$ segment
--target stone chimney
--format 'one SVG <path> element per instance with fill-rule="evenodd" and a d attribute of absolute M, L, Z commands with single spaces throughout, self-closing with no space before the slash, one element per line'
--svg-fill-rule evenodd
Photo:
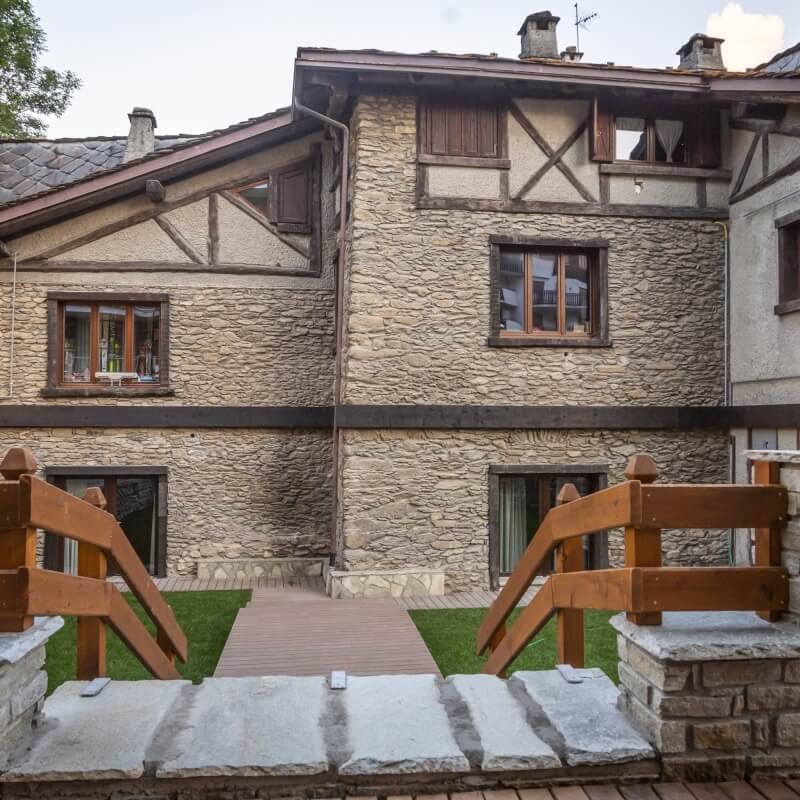
<path fill-rule="evenodd" d="M 560 53 L 561 60 L 565 62 L 573 62 L 575 63 L 580 62 L 584 54 L 583 52 L 578 51 L 576 46 L 566 46 L 566 49 Z"/>
<path fill-rule="evenodd" d="M 679 68 L 690 70 L 698 69 L 705 70 L 725 70 L 721 52 L 721 45 L 724 39 L 715 38 L 696 32 L 677 52 L 680 58 Z"/>
<path fill-rule="evenodd" d="M 527 16 L 517 34 L 521 36 L 521 51 L 519 57 L 523 59 L 534 57 L 558 59 L 559 55 L 557 40 L 556 28 L 560 18 L 552 15 L 550 11 L 540 11 Z"/>
<path fill-rule="evenodd" d="M 143 107 L 134 107 L 129 115 L 130 127 L 123 159 L 123 163 L 140 158 L 153 152 L 155 147 L 155 139 L 154 130 L 157 126 L 155 116 L 151 110 Z"/>

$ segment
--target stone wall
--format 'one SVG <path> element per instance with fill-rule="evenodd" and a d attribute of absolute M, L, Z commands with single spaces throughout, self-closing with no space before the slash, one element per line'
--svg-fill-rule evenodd
<path fill-rule="evenodd" d="M 723 397 L 723 228 L 703 221 L 432 210 L 416 210 L 416 105 L 413 97 L 359 97 L 353 119 L 353 228 L 346 287 L 349 310 L 345 343 L 344 400 L 353 403 L 673 405 L 677 404 L 718 405 Z M 575 239 L 600 238 L 609 240 L 609 292 L 610 348 L 489 348 L 489 236 L 493 234 Z"/>
<path fill-rule="evenodd" d="M 621 705 L 661 754 L 665 780 L 733 780 L 748 775 L 774 774 L 795 776 L 800 773 L 800 629 L 790 623 L 771 625 L 750 612 L 719 612 L 711 613 L 665 613 L 663 626 L 638 626 L 627 622 L 622 614 L 611 620 L 618 633 Z"/>
<path fill-rule="evenodd" d="M 198 559 L 229 560 L 323 556 L 330 550 L 331 466 L 331 436 L 325 431 L 250 429 L 215 430 L 171 429 L 41 429 L 1 429 L 0 434 L 0 453 L 12 446 L 27 446 L 34 452 L 41 466 L 95 465 L 166 466 L 168 470 L 167 570 L 170 575 L 194 575 Z"/>
<path fill-rule="evenodd" d="M 26 746 L 41 713 L 48 682 L 46 673 L 43 669 L 45 658 L 45 645 L 50 636 L 62 627 L 63 621 L 58 617 L 46 618 L 37 618 L 32 626 L 23 632 L 6 634 L 0 633 L 0 773 L 4 770 L 9 762 Z"/>
<path fill-rule="evenodd" d="M 39 393 L 47 384 L 47 291 L 163 292 L 170 296 L 169 336 L 170 381 L 175 396 L 159 398 L 158 403 L 186 405 L 320 405 L 331 404 L 333 373 L 333 290 L 318 280 L 281 278 L 272 281 L 258 277 L 190 276 L 140 273 L 111 276 L 104 273 L 71 275 L 54 273 L 39 277 L 34 283 L 27 274 L 17 286 L 16 347 L 14 373 L 14 398 L 6 401 L 14 403 L 127 404 L 153 401 L 136 397 L 44 400 Z M 0 333 L 6 342 L 10 323 L 5 308 L 0 313 Z M 0 374 L 8 375 L 8 350 L 0 352 Z"/>
<path fill-rule="evenodd" d="M 727 438 L 722 432 L 676 433 L 632 431 L 448 431 L 423 430 L 361 431 L 343 431 L 343 438 L 339 529 L 342 546 L 338 565 L 346 569 L 369 571 L 420 567 L 446 570 L 447 590 L 488 588 L 488 467 L 493 464 L 562 465 L 577 464 L 607 464 L 609 485 L 621 482 L 628 457 L 637 452 L 650 452 L 658 463 L 662 482 L 725 482 L 727 478 Z M 694 565 L 728 563 L 728 532 L 692 533 L 665 531 L 663 538 L 664 563 Z M 620 531 L 609 533 L 610 563 L 621 563 L 623 542 Z"/>

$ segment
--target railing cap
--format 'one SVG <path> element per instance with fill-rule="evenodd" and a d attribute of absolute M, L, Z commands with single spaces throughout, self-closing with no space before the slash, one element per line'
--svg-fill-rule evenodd
<path fill-rule="evenodd" d="M 580 498 L 580 495 L 577 489 L 573 483 L 568 483 L 563 485 L 556 498 L 557 505 L 562 505 L 566 503 L 571 502 Z"/>
<path fill-rule="evenodd" d="M 35 474 L 38 469 L 38 462 L 34 454 L 29 448 L 23 447 L 13 447 L 8 450 L 0 463 L 0 473 L 7 480 L 19 480 L 20 476 L 27 474 Z"/>
<path fill-rule="evenodd" d="M 107 505 L 107 501 L 102 491 L 99 487 L 88 487 L 84 493 L 83 500 L 101 509 L 106 509 Z"/>
<path fill-rule="evenodd" d="M 644 484 L 652 483 L 658 478 L 658 469 L 654 461 L 650 455 L 645 453 L 639 453 L 630 457 L 624 473 L 627 480 L 637 480 Z"/>

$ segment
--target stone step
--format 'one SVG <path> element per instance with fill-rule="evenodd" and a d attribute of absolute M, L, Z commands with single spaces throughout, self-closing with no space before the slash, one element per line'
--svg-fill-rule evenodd
<path fill-rule="evenodd" d="M 510 687 L 522 688 L 540 710 L 546 723 L 562 738 L 565 762 L 570 766 L 610 764 L 653 758 L 655 753 L 648 742 L 636 731 L 618 706 L 619 690 L 600 669 L 579 669 L 578 673 L 582 679 L 582 683 L 568 683 L 557 670 L 515 673 L 509 681 Z"/>
<path fill-rule="evenodd" d="M 27 752 L 1 780 L 20 782 L 130 779 L 145 776 L 157 779 L 285 777 L 317 789 L 337 780 L 353 784 L 419 775 L 451 786 L 465 780 L 481 785 L 501 779 L 506 783 L 542 770 L 549 776 L 575 765 L 623 765 L 619 772 L 646 777 L 658 771 L 655 762 L 629 763 L 654 757 L 652 751 L 614 707 L 617 689 L 597 670 L 582 670 L 583 683 L 569 685 L 557 672 L 517 673 L 509 682 L 487 675 L 453 676 L 445 681 L 433 675 L 348 676 L 346 689 L 331 690 L 323 677 L 211 678 L 196 686 L 184 681 L 111 682 L 96 698 L 79 697 L 85 682 L 64 683 L 45 703 L 45 719 Z"/>

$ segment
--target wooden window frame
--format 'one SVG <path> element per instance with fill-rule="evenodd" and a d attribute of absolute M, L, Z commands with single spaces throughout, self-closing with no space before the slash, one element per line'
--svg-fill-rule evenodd
<path fill-rule="evenodd" d="M 607 488 L 609 464 L 577 464 L 561 465 L 525 464 L 519 465 L 493 464 L 488 467 L 488 546 L 490 589 L 494 590 L 499 589 L 500 571 L 500 537 L 499 514 L 500 497 L 499 480 L 501 475 L 512 475 L 547 478 L 575 475 L 592 477 L 593 493 Z M 589 547 L 591 563 L 589 567 L 593 569 L 601 569 L 608 566 L 608 533 L 596 534 L 589 538 Z"/>
<path fill-rule="evenodd" d="M 490 330 L 488 340 L 489 346 L 511 347 L 519 346 L 596 347 L 611 347 L 608 329 L 608 240 L 579 240 L 545 239 L 515 236 L 490 236 Z M 562 290 L 559 295 L 559 331 L 531 331 L 532 287 L 529 277 L 530 267 L 530 254 L 536 251 L 558 254 L 559 274 L 563 273 L 564 256 L 570 254 L 583 254 L 589 256 L 590 280 L 590 316 L 593 326 L 592 333 L 561 333 L 562 322 L 565 318 L 565 296 Z M 525 265 L 525 332 L 510 332 L 502 329 L 497 299 L 500 293 L 502 252 L 508 250 L 526 252 Z M 561 279 L 558 286 L 565 287 L 565 281 Z"/>
<path fill-rule="evenodd" d="M 507 123 L 506 106 L 493 99 L 466 99 L 432 96 L 419 101 L 417 108 L 417 159 L 420 164 L 452 166 L 479 167 L 510 169 L 510 164 L 507 154 Z M 450 154 L 434 153 L 431 138 L 432 127 L 430 117 L 433 110 L 445 106 L 491 110 L 495 116 L 495 130 L 496 154 L 491 156 L 485 155 Z"/>
<path fill-rule="evenodd" d="M 778 316 L 800 311 L 800 209 L 775 220 L 775 224 L 778 240 L 778 302 L 774 308 L 774 313 Z"/>
<path fill-rule="evenodd" d="M 312 232 L 313 191 L 314 187 L 312 158 L 302 158 L 288 163 L 267 172 L 260 178 L 229 190 L 234 192 L 258 214 L 264 217 L 264 212 L 248 200 L 241 192 L 246 189 L 268 182 L 270 186 L 268 197 L 268 213 L 265 218 L 276 226 L 279 232 L 290 233 L 308 234 Z M 306 185 L 306 213 L 304 221 L 286 221 L 281 219 L 279 198 L 281 179 L 287 175 L 301 172 L 305 175 Z"/>
<path fill-rule="evenodd" d="M 691 143 L 691 122 L 686 114 L 676 113 L 667 108 L 665 112 L 659 113 L 649 110 L 645 112 L 640 110 L 624 111 L 614 110 L 612 116 L 612 124 L 613 138 L 612 143 L 614 164 L 640 164 L 652 166 L 662 166 L 680 168 L 689 168 L 692 162 Z M 644 119 L 645 125 L 646 149 L 646 158 L 642 160 L 622 159 L 618 157 L 616 137 L 616 119 L 623 116 Z M 682 121 L 684 127 L 683 134 L 685 145 L 685 160 L 678 162 L 657 161 L 655 157 L 656 145 L 656 136 L 655 123 L 657 119 Z"/>
<path fill-rule="evenodd" d="M 47 296 L 48 312 L 48 370 L 47 385 L 40 394 L 47 397 L 167 396 L 175 393 L 169 387 L 169 298 L 167 294 L 141 293 L 123 293 L 49 292 Z M 126 384 L 115 386 L 96 382 L 94 374 L 97 370 L 97 326 L 99 305 L 126 305 L 125 345 L 126 368 L 133 363 L 133 305 L 159 306 L 160 316 L 159 351 L 159 383 Z M 90 370 L 91 382 L 83 383 L 63 382 L 63 350 L 64 308 L 67 303 L 92 305 L 90 336 Z"/>
<path fill-rule="evenodd" d="M 139 477 L 151 477 L 157 480 L 156 513 L 156 570 L 153 577 L 167 577 L 168 507 L 168 468 L 164 466 L 138 466 L 48 466 L 45 470 L 45 480 L 64 489 L 66 478 L 109 478 L 113 479 Z M 44 568 L 63 572 L 63 538 L 46 533 L 44 545 Z"/>

